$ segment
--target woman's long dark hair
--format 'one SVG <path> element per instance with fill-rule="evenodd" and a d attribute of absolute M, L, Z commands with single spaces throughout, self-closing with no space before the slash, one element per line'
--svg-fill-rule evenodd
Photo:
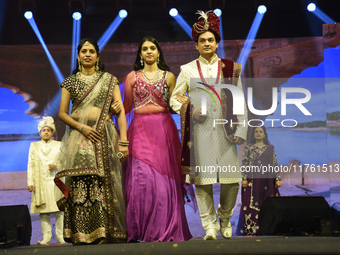
<path fill-rule="evenodd" d="M 255 144 L 256 143 L 255 134 L 254 136 L 255 132 L 255 129 L 258 128 L 262 128 L 263 132 L 264 132 L 265 136 L 263 140 L 264 144 L 268 145 L 269 143 L 268 137 L 265 126 L 257 126 L 259 127 L 254 127 L 253 130 L 251 139 L 250 143 L 251 141 L 251 144 Z"/>
<path fill-rule="evenodd" d="M 136 59 L 134 65 L 134 70 L 137 71 L 143 69 L 143 67 L 140 62 L 141 58 L 140 56 L 141 52 L 142 46 L 144 43 L 144 42 L 149 41 L 156 45 L 157 48 L 159 52 L 160 53 L 159 58 L 158 68 L 165 71 L 170 71 L 170 69 L 166 62 L 165 61 L 163 53 L 161 48 L 158 42 L 155 38 L 149 36 L 145 36 L 147 37 L 144 37 L 139 45 L 137 54 Z"/>
<path fill-rule="evenodd" d="M 86 42 L 88 42 L 93 45 L 96 51 L 98 56 L 100 56 L 99 49 L 99 48 L 96 41 L 94 39 L 90 38 L 82 38 L 77 48 L 77 54 L 81 53 L 80 52 L 80 51 L 85 43 Z M 100 71 L 104 71 L 105 70 L 105 66 L 104 65 L 101 61 L 100 58 L 98 62 L 98 63 Z M 76 66 L 72 73 L 75 74 L 80 71 L 78 67 L 79 63 L 77 58 L 76 65 Z"/>

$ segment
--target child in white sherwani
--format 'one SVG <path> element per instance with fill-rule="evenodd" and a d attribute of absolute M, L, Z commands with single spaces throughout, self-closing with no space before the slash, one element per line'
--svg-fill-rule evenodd
<path fill-rule="evenodd" d="M 60 142 L 50 139 L 55 131 L 55 126 L 53 118 L 48 116 L 49 117 L 44 117 L 43 121 L 39 122 L 38 127 L 39 133 L 42 139 L 37 142 L 32 142 L 30 147 L 27 171 L 28 190 L 32 192 L 31 207 L 31 214 L 40 213 L 41 228 L 43 236 L 43 240 L 38 242 L 38 244 L 48 244 L 52 236 L 50 218 L 50 213 L 55 213 L 56 223 L 56 235 L 59 243 L 65 243 L 63 236 L 63 223 L 64 213 L 59 210 L 56 203 L 58 194 L 59 191 L 54 182 L 56 163 L 60 149 Z"/>

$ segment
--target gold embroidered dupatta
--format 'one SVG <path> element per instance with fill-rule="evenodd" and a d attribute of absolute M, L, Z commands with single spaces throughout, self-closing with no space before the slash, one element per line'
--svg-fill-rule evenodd
<path fill-rule="evenodd" d="M 66 130 L 66 133 L 62 141 L 62 156 L 61 165 L 58 172 L 57 177 L 68 176 L 97 175 L 101 177 L 105 177 L 104 170 L 105 151 L 105 147 L 107 144 L 107 132 L 105 122 L 112 99 L 114 87 L 117 83 L 116 78 L 107 73 L 103 73 L 98 79 L 87 85 L 79 95 L 75 101 L 72 110 L 71 117 L 81 123 L 90 126 L 102 135 L 102 139 L 96 143 L 93 143 L 87 139 L 77 130 L 70 128 L 70 130 Z"/>

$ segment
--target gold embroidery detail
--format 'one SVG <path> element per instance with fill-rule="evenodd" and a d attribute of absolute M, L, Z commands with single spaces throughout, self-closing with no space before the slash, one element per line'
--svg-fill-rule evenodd
<path fill-rule="evenodd" d="M 190 150 L 192 146 L 192 143 L 193 142 L 189 141 L 188 140 L 187 145 L 189 148 Z"/>

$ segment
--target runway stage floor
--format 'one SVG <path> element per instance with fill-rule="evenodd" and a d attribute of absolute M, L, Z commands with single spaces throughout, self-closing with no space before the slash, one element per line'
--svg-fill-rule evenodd
<path fill-rule="evenodd" d="M 199 213 L 194 213 L 192 209 L 186 206 L 186 212 L 191 233 L 195 237 L 191 240 L 186 242 L 154 243 L 140 243 L 75 246 L 71 244 L 60 245 L 54 244 L 44 246 L 35 245 L 42 237 L 40 226 L 39 214 L 31 215 L 32 225 L 32 229 L 31 246 L 23 246 L 6 249 L 0 249 L 0 254 L 30 254 L 59 255 L 77 254 L 81 255 L 92 254 L 98 255 L 109 254 L 141 254 L 145 255 L 158 254 L 263 254 L 336 254 L 340 255 L 340 237 L 326 236 L 328 237 L 312 236 L 272 236 L 250 237 L 240 237 L 234 236 L 228 240 L 221 237 L 214 241 L 204 241 L 201 237 L 205 234 L 200 222 Z M 284 185 L 280 189 L 281 195 L 286 196 L 296 195 L 319 196 L 324 196 L 331 206 L 333 201 L 340 201 L 340 181 L 335 185 L 337 192 L 330 192 L 330 185 L 306 185 L 302 186 L 290 185 Z M 0 190 L 0 206 L 27 204 L 30 208 L 31 194 L 26 190 Z M 239 193 L 233 216 L 231 219 L 234 235 L 236 229 L 241 203 L 240 195 Z M 214 195 L 215 205 L 218 205 L 219 197 L 219 186 L 214 184 Z M 51 242 L 56 243 L 54 216 L 52 214 L 52 229 L 53 229 Z"/>
<path fill-rule="evenodd" d="M 127 254 L 131 255 L 138 254 L 144 255 L 159 254 L 174 254 L 178 255 L 183 254 L 271 254 L 340 254 L 340 237 L 304 236 L 263 236 L 259 237 L 234 237 L 228 240 L 223 238 L 219 238 L 213 241 L 205 241 L 201 238 L 195 238 L 185 242 L 143 243 L 115 244 L 91 245 L 74 246 L 71 244 L 53 244 L 41 246 L 36 245 L 15 247 L 4 249 L 0 249 L 0 253 L 13 255 L 20 254 L 48 255 L 71 254 L 91 255 L 96 254 L 100 255 L 109 254 Z"/>

